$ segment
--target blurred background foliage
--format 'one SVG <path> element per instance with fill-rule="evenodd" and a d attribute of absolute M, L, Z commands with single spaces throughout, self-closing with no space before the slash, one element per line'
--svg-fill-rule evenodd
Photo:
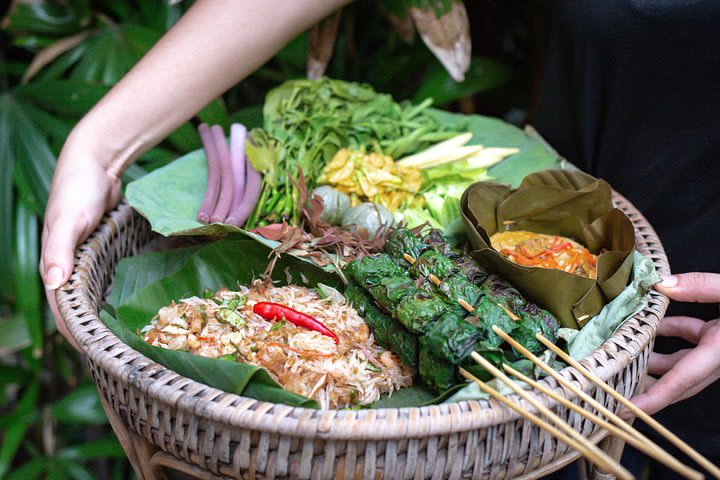
<path fill-rule="evenodd" d="M 14 1 L 3 13 L 0 34 L 0 289 L 0 479 L 122 479 L 133 475 L 100 405 L 93 384 L 82 367 L 81 359 L 55 331 L 37 270 L 42 219 L 57 154 L 76 121 L 96 103 L 189 7 L 190 1 L 171 5 L 165 0 Z M 524 123 L 537 83 L 544 15 L 542 5 L 524 1 L 474 0 L 466 3 L 472 31 L 473 58 L 464 83 L 455 83 L 416 35 L 411 45 L 390 30 L 375 1 L 359 0 L 344 10 L 335 49 L 325 74 L 332 77 L 366 82 L 398 99 L 418 101 L 433 96 L 436 106 L 458 111 L 498 116 L 515 123 Z M 259 126 L 265 91 L 285 80 L 305 76 L 309 36 L 303 33 L 274 58 L 210 105 L 143 157 L 126 172 L 126 180 L 135 178 L 201 146 L 194 126 L 201 121 L 228 125 L 235 121 Z"/>

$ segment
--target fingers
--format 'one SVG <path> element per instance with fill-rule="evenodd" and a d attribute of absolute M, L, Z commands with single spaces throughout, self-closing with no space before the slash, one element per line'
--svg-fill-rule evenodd
<path fill-rule="evenodd" d="M 681 338 L 693 344 L 697 344 L 701 336 L 701 332 L 708 322 L 695 318 L 681 316 L 665 317 L 658 327 L 657 335 L 665 337 L 676 337 Z"/>
<path fill-rule="evenodd" d="M 55 290 L 67 282 L 72 272 L 75 248 L 88 229 L 88 223 L 84 217 L 64 215 L 55 219 L 49 219 L 46 224 L 48 232 L 43 247 L 41 259 L 41 275 L 47 289 Z"/>
<path fill-rule="evenodd" d="M 651 387 L 644 393 L 632 399 L 632 402 L 646 412 L 652 414 L 669 405 L 695 394 L 720 377 L 720 350 L 714 342 L 708 342 L 700 345 L 687 353 Z M 627 416 L 627 412 L 623 412 L 623 416 Z"/>
<path fill-rule="evenodd" d="M 663 354 L 652 352 L 648 362 L 648 373 L 652 375 L 664 375 L 686 355 L 692 350 L 690 349 L 685 349 L 672 353 L 674 354 Z"/>
<path fill-rule="evenodd" d="M 688 273 L 668 276 L 660 283 L 655 286 L 658 291 L 677 301 L 686 302 L 712 303 L 720 301 L 720 274 L 699 272 Z"/>
<path fill-rule="evenodd" d="M 65 323 L 61 317 L 59 313 L 57 304 L 55 296 L 55 290 L 47 289 L 46 287 L 45 291 L 49 306 L 55 319 L 58 332 L 65 337 L 74 349 L 80 352 L 80 347 L 72 337 L 69 332 Z"/>

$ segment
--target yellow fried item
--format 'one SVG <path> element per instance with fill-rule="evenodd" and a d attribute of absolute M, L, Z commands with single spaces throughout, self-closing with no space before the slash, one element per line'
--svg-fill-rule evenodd
<path fill-rule="evenodd" d="M 399 167 L 390 156 L 360 151 L 353 151 L 346 149 L 341 149 L 335 155 L 332 160 L 326 167 L 318 180 L 320 184 L 327 184 L 339 191 L 350 195 L 355 203 L 369 201 L 380 204 L 392 211 L 402 208 L 414 206 L 418 202 L 422 201 L 418 194 L 422 184 L 422 174 L 420 169 L 413 167 Z"/>

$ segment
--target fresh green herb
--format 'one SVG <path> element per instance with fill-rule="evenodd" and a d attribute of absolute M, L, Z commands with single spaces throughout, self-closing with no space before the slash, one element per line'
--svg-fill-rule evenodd
<path fill-rule="evenodd" d="M 274 331 L 278 330 L 283 327 L 286 323 L 286 321 L 287 320 L 283 319 L 279 322 L 278 322 L 271 326 L 272 327 L 268 330 L 270 331 Z"/>
<path fill-rule="evenodd" d="M 259 347 L 255 346 L 257 345 L 253 345 L 250 347 L 250 351 L 254 353 L 257 353 L 259 351 Z"/>
<path fill-rule="evenodd" d="M 203 292 L 203 298 L 205 299 L 209 299 L 213 298 L 214 294 L 209 288 L 206 288 Z"/>
<path fill-rule="evenodd" d="M 382 370 L 380 368 L 369 362 L 367 364 L 367 369 L 376 372 L 381 372 Z"/>
<path fill-rule="evenodd" d="M 226 308 L 221 308 L 217 313 L 217 317 L 222 321 L 231 325 L 237 328 L 243 325 L 246 323 L 244 319 L 240 314 L 233 310 Z"/>
<path fill-rule="evenodd" d="M 200 307 L 199 305 L 199 310 L 204 320 L 205 319 L 207 318 L 207 314 L 205 308 L 201 305 Z"/>
<path fill-rule="evenodd" d="M 216 298 L 212 298 L 212 299 L 218 306 L 222 306 L 224 302 L 220 299 Z"/>
<path fill-rule="evenodd" d="M 248 299 L 247 295 L 243 295 L 241 296 L 239 295 L 229 300 L 228 300 L 226 304 L 223 305 L 228 309 L 235 310 L 240 307 L 244 306 Z"/>
<path fill-rule="evenodd" d="M 235 361 L 237 360 L 236 356 L 236 352 L 235 354 L 228 354 L 223 356 L 222 359 L 224 360 L 231 361 Z"/>
<path fill-rule="evenodd" d="M 299 220 L 300 210 L 298 202 L 299 193 L 296 183 L 302 170 L 308 191 L 314 189 L 318 177 L 337 151 L 344 147 L 382 152 L 396 159 L 425 149 L 431 145 L 456 135 L 460 126 L 446 127 L 427 111 L 432 101 L 426 101 L 418 105 L 395 102 L 390 95 L 377 93 L 368 85 L 321 78 L 316 80 L 294 80 L 285 83 L 268 94 L 263 109 L 265 130 L 255 129 L 250 134 L 252 141 L 247 144 L 247 157 L 254 167 L 264 174 L 262 193 L 255 210 L 246 224 L 246 228 L 252 228 L 263 222 L 271 223 L 287 218 L 293 225 Z"/>

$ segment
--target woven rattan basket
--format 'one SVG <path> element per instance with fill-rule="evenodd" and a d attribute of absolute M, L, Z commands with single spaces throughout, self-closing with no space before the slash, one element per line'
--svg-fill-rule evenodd
<path fill-rule="evenodd" d="M 143 438 L 167 459 L 180 458 L 201 477 L 310 478 L 478 478 L 536 478 L 577 458 L 577 453 L 495 402 L 471 401 L 417 408 L 346 411 L 319 411 L 268 403 L 229 394 L 181 376 L 152 361 L 121 343 L 98 319 L 98 309 L 111 288 L 116 266 L 121 258 L 138 253 L 153 238 L 148 223 L 124 203 L 109 214 L 77 252 L 73 276 L 57 293 L 60 312 L 73 338 L 77 341 L 105 404 L 133 434 Z M 629 321 L 583 363 L 625 396 L 631 396 L 640 384 L 659 322 L 667 309 L 668 299 L 651 291 L 647 308 Z M 614 201 L 636 225 L 638 250 L 652 259 L 660 274 L 670 273 L 665 254 L 653 228 L 629 202 L 615 193 Z M 544 397 L 538 396 L 584 435 L 598 442 L 605 436 L 595 425 Z M 601 403 L 617 411 L 609 396 L 595 389 L 573 369 L 562 370 L 563 376 L 577 382 Z M 569 399 L 574 396 L 559 386 L 554 380 L 542 381 Z"/>

